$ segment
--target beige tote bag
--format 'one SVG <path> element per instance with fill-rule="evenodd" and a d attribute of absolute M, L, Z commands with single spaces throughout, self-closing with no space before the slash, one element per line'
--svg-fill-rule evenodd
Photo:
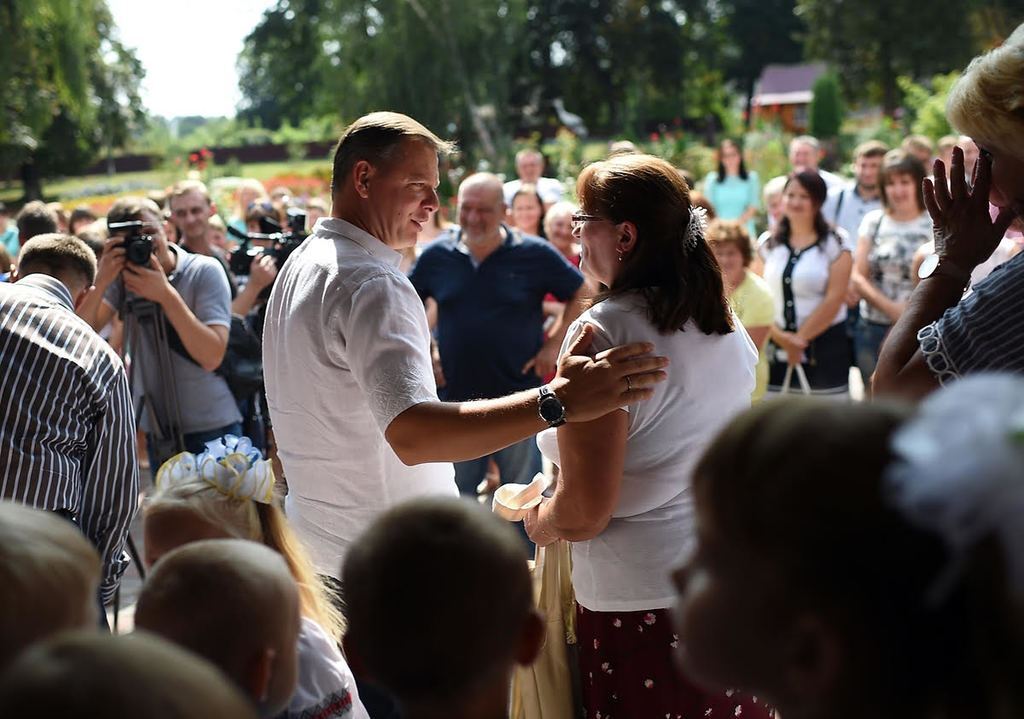
<path fill-rule="evenodd" d="M 517 667 L 513 677 L 510 715 L 511 719 L 577 719 L 579 712 L 575 711 L 574 677 L 577 672 L 575 654 L 569 649 L 575 645 L 575 602 L 571 579 L 571 562 L 569 544 L 562 539 L 544 548 L 538 547 L 532 571 L 538 608 L 546 620 L 546 641 L 536 661 L 530 667 Z"/>

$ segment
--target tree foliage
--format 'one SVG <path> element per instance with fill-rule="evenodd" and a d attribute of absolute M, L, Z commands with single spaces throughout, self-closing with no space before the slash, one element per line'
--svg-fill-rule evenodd
<path fill-rule="evenodd" d="M 727 78 L 734 81 L 745 100 L 748 121 L 752 117 L 751 108 L 755 85 L 766 65 L 774 63 L 791 64 L 800 62 L 804 56 L 801 37 L 805 30 L 801 18 L 795 12 L 796 0 L 723 0 L 725 23 L 725 72 Z"/>
<path fill-rule="evenodd" d="M 469 0 L 279 0 L 247 39 L 240 63 L 244 115 L 271 129 L 310 113 L 351 119 L 373 109 L 387 108 L 411 114 L 435 130 L 458 139 L 464 148 L 491 160 L 504 155 L 511 138 L 535 133 L 552 134 L 558 124 L 554 103 L 559 100 L 593 132 L 638 136 L 675 119 L 708 122 L 708 116 L 723 113 L 727 100 L 720 74 L 723 18 L 717 6 L 698 0 L 665 0 L 656 4 L 640 0 L 498 0 L 486 3 Z"/>
<path fill-rule="evenodd" d="M 825 73 L 816 80 L 813 86 L 813 96 L 809 111 L 809 129 L 811 134 L 823 139 L 832 139 L 838 137 L 844 117 L 844 110 L 838 81 L 832 73 Z"/>
<path fill-rule="evenodd" d="M 976 0 L 930 0 L 926 10 L 916 3 L 887 0 L 797 0 L 796 9 L 807 29 L 807 51 L 813 57 L 823 59 L 841 70 L 840 80 L 847 98 L 881 101 L 886 114 L 895 114 L 901 100 L 897 79 L 901 75 L 923 77 L 964 67 L 977 50 L 969 23 L 977 4 Z"/>
<path fill-rule="evenodd" d="M 110 12 L 103 0 L 7 0 L 0 7 L 0 84 L 3 101 L 0 105 L 0 169 L 6 176 L 18 169 L 25 184 L 26 198 L 41 195 L 40 176 L 74 171 L 91 162 L 103 148 L 120 147 L 144 118 L 137 92 L 144 70 L 134 54 L 120 43 Z"/>
<path fill-rule="evenodd" d="M 905 76 L 898 78 L 899 85 L 904 95 L 904 103 L 908 112 L 908 127 L 912 133 L 925 135 L 935 140 L 952 133 L 953 129 L 946 116 L 946 102 L 950 90 L 961 74 L 957 72 L 936 75 L 926 84 L 917 83 Z"/>

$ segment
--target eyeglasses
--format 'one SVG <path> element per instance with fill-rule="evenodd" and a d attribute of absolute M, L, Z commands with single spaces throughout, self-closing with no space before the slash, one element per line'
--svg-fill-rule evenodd
<path fill-rule="evenodd" d="M 592 221 L 605 221 L 605 218 L 580 212 L 574 212 L 571 217 L 571 226 L 574 231 L 582 228 L 584 223 Z"/>

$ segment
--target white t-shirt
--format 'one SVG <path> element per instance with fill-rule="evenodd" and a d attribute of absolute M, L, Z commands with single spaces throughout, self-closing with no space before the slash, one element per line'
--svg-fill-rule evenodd
<path fill-rule="evenodd" d="M 832 264 L 845 252 L 851 252 L 845 232 L 837 228 L 819 243 L 800 252 L 790 277 L 797 328 L 801 326 L 823 301 L 826 293 Z M 788 246 L 781 244 L 769 248 L 770 233 L 766 232 L 758 240 L 759 253 L 764 262 L 764 277 L 772 293 L 776 309 L 775 324 L 782 328 L 786 327 L 785 316 L 786 302 L 784 288 L 786 268 L 792 254 Z M 847 313 L 846 304 L 842 302 L 832 325 L 845 320 Z"/>
<path fill-rule="evenodd" d="M 302 617 L 298 641 L 298 673 L 296 689 L 285 710 L 276 719 L 301 719 L 308 717 L 347 719 L 369 719 L 369 714 L 360 701 L 354 677 L 336 643 L 330 639 L 319 624 L 306 617 Z"/>
<path fill-rule="evenodd" d="M 563 353 L 585 322 L 595 326 L 593 352 L 632 342 L 652 342 L 656 353 L 670 358 L 667 381 L 656 386 L 651 400 L 628 406 L 629 424 L 620 496 L 607 527 L 596 538 L 572 544 L 573 584 L 578 602 L 591 611 L 632 611 L 670 607 L 674 596 L 669 574 L 694 541 L 693 499 L 690 486 L 693 467 L 719 429 L 735 415 L 749 407 L 759 352 L 735 316 L 737 330 L 727 335 L 704 335 L 691 320 L 682 330 L 662 336 L 647 318 L 644 300 L 635 294 L 604 300 L 582 314 L 567 332 Z M 538 434 L 538 444 L 545 455 L 559 463 L 555 429 Z"/>
<path fill-rule="evenodd" d="M 858 244 L 862 238 L 870 243 L 868 258 L 868 279 L 890 300 L 900 303 L 906 303 L 913 291 L 915 283 L 911 276 L 911 270 L 915 253 L 925 244 L 932 241 L 932 221 L 927 212 L 923 212 L 916 218 L 907 222 L 896 221 L 879 208 L 867 214 L 858 230 Z M 860 300 L 861 317 L 873 323 L 889 325 L 893 322 L 886 314 L 864 299 Z"/>
<path fill-rule="evenodd" d="M 317 571 L 337 577 L 346 547 L 386 508 L 416 495 L 457 495 L 451 463 L 404 466 L 385 439 L 384 432 L 394 418 L 415 404 L 438 400 L 429 351 L 430 338 L 423 305 L 406 276 L 398 270 L 401 255 L 345 220 L 322 217 L 309 238 L 294 251 L 277 278 L 268 303 L 264 333 L 264 371 L 269 408 L 289 488 L 286 509 L 293 526 L 310 551 Z"/>
<path fill-rule="evenodd" d="M 548 204 L 552 204 L 558 202 L 563 198 L 564 192 L 564 188 L 561 182 L 554 178 L 540 177 L 535 184 L 538 193 L 543 203 Z M 503 193 L 506 206 L 511 207 L 513 197 L 523 184 L 521 180 L 517 179 L 511 181 L 505 182 L 503 186 Z"/>

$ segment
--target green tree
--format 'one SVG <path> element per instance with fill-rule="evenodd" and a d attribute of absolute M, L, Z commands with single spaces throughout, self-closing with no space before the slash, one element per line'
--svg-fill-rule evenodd
<path fill-rule="evenodd" d="M 285 121 L 297 125 L 313 112 L 323 80 L 321 59 L 323 55 L 321 24 L 331 25 L 335 9 L 333 0 L 278 0 L 277 5 L 266 11 L 258 24 L 245 39 L 238 61 L 239 84 L 243 98 L 238 117 L 250 122 L 258 121 L 263 127 L 276 131 Z"/>
<path fill-rule="evenodd" d="M 844 112 L 838 80 L 832 73 L 825 73 L 816 80 L 813 86 L 813 96 L 809 111 L 809 129 L 811 134 L 823 139 L 832 139 L 838 136 L 844 117 Z"/>
<path fill-rule="evenodd" d="M 665 0 L 656 4 L 641 0 L 500 0 L 484 4 L 473 0 L 279 0 L 250 36 L 240 60 L 244 112 L 272 129 L 297 118 L 286 115 L 285 108 L 307 108 L 302 113 L 350 119 L 373 109 L 388 108 L 408 113 L 439 132 L 455 138 L 466 151 L 494 166 L 508 157 L 513 136 L 552 135 L 558 125 L 553 102 L 560 99 L 569 112 L 580 115 L 591 132 L 639 135 L 676 119 L 702 122 L 724 112 L 727 101 L 719 68 L 723 43 L 721 10 L 701 0 Z M 302 36 L 301 64 L 292 71 L 286 57 Z M 298 83 L 311 90 L 293 104 L 284 100 Z"/>
<path fill-rule="evenodd" d="M 828 61 L 842 72 L 840 79 L 847 98 L 880 101 L 887 115 L 894 115 L 901 101 L 897 78 L 901 75 L 922 77 L 963 67 L 976 52 L 977 47 L 968 22 L 976 0 L 930 0 L 926 11 L 932 22 L 923 17 L 921 7 L 915 3 L 886 0 L 797 0 L 796 9 L 807 29 L 807 49 L 810 56 Z"/>
<path fill-rule="evenodd" d="M 117 39 L 114 23 L 104 0 L 9 0 L 0 6 L 0 84 L 3 102 L 0 106 L 0 170 L 8 175 L 17 170 L 23 182 L 26 200 L 42 196 L 41 176 L 73 171 L 93 160 L 102 148 L 122 145 L 143 119 L 137 89 L 143 73 L 140 62 Z"/>
<path fill-rule="evenodd" d="M 960 75 L 957 71 L 951 73 L 935 75 L 927 85 L 913 82 L 910 78 L 903 76 L 898 79 L 899 85 L 904 95 L 904 103 L 908 111 L 908 126 L 911 133 L 926 135 L 934 140 L 946 135 L 951 134 L 953 130 L 946 116 L 945 106 L 950 90 Z"/>
<path fill-rule="evenodd" d="M 725 46 L 726 60 L 725 69 L 726 77 L 735 82 L 745 98 L 746 122 L 748 130 L 752 119 L 752 104 L 755 85 L 766 65 L 775 63 L 788 64 L 800 62 L 803 56 L 803 49 L 800 37 L 805 30 L 800 16 L 795 13 L 796 0 L 724 0 L 725 34 L 730 42 Z"/>

